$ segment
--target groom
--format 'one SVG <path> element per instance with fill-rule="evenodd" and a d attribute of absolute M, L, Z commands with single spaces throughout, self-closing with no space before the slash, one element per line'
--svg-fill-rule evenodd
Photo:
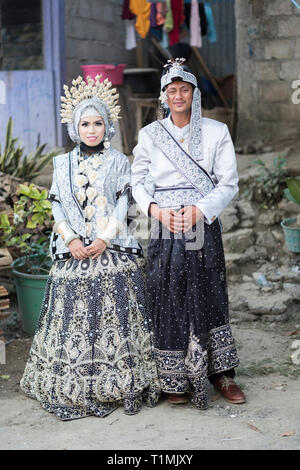
<path fill-rule="evenodd" d="M 189 396 L 199 409 L 207 408 L 206 378 L 231 403 L 238 404 L 246 402 L 245 395 L 234 381 L 235 369 L 239 362 L 229 322 L 225 262 L 220 228 L 219 215 L 238 191 L 238 179 L 235 152 L 227 126 L 221 122 L 201 117 L 201 97 L 196 78 L 183 64 L 183 59 L 177 59 L 165 66 L 161 79 L 161 100 L 165 110 L 170 111 L 168 117 L 154 122 L 140 130 L 138 143 L 133 152 L 132 179 L 133 196 L 143 212 L 155 220 L 159 228 L 158 233 L 151 235 L 148 248 L 147 277 L 149 300 L 153 318 L 156 357 L 161 387 L 168 396 L 168 401 L 174 404 L 186 403 Z M 201 244 L 192 242 L 191 234 L 203 239 Z"/>

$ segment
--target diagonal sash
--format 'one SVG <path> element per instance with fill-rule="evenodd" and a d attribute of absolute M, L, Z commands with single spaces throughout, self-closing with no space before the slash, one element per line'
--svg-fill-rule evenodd
<path fill-rule="evenodd" d="M 156 121 L 153 125 L 149 125 L 147 130 L 150 131 L 151 137 L 155 145 L 161 150 L 171 163 L 182 176 L 187 179 L 192 186 L 204 197 L 216 186 L 212 178 L 207 171 L 203 168 L 186 152 L 174 138 L 170 132 L 166 129 L 160 121 Z"/>

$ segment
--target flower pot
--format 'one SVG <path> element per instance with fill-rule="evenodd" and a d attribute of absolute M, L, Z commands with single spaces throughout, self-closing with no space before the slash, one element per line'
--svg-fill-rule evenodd
<path fill-rule="evenodd" d="M 22 272 L 21 268 L 24 258 L 18 258 L 12 263 L 13 273 L 16 289 L 19 308 L 20 310 L 22 326 L 23 331 L 33 336 L 36 330 L 40 314 L 46 283 L 47 283 L 48 275 L 36 274 L 29 274 Z"/>
<path fill-rule="evenodd" d="M 293 252 L 300 253 L 300 228 L 295 227 L 291 227 L 291 225 L 295 224 L 297 220 L 297 218 L 286 218 L 288 219 L 284 219 L 281 223 L 285 236 L 287 247 L 289 251 Z"/>
<path fill-rule="evenodd" d="M 85 81 L 89 75 L 93 80 L 98 75 L 102 75 L 100 82 L 103 82 L 107 78 L 112 84 L 114 86 L 123 84 L 123 71 L 127 64 L 97 64 L 93 65 L 89 65 L 81 66 L 83 73 Z"/>

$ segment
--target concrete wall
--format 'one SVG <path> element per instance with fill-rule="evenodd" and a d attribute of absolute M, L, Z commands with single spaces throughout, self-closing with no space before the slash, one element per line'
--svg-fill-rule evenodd
<path fill-rule="evenodd" d="M 121 18 L 123 0 L 65 0 L 65 20 L 66 42 L 66 82 L 70 83 L 72 79 L 82 73 L 79 65 L 103 63 L 125 63 L 134 67 L 136 60 L 136 54 L 135 50 L 129 51 L 125 50 L 125 23 Z"/>
<path fill-rule="evenodd" d="M 300 10 L 296 8 L 290 0 L 236 0 L 235 8 L 236 22 L 236 50 L 238 93 L 238 117 L 237 140 L 242 143 L 257 139 L 268 142 L 289 138 L 300 137 L 300 104 L 294 104 L 292 100 L 293 89 L 292 84 L 300 76 Z"/>

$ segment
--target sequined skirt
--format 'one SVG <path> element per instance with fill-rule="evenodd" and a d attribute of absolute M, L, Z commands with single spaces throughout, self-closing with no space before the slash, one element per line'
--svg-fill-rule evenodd
<path fill-rule="evenodd" d="M 239 362 L 229 322 L 225 262 L 219 222 L 217 220 L 209 226 L 205 223 L 203 248 L 199 250 L 189 250 L 184 236 L 178 239 L 171 233 L 169 239 L 159 238 L 150 240 L 148 248 L 147 277 L 149 301 L 152 313 L 155 342 L 155 353 L 162 391 L 169 393 L 191 393 L 192 401 L 200 408 L 207 408 L 206 382 L 209 376 L 234 368 Z"/>
<path fill-rule="evenodd" d="M 106 251 L 96 259 L 59 261 L 55 261 L 50 272 L 37 330 L 33 340 L 28 361 L 21 382 L 21 388 L 27 395 L 38 400 L 45 409 L 62 419 L 67 420 L 92 415 L 103 417 L 109 414 L 119 406 L 123 404 L 125 413 L 132 414 L 138 412 L 144 400 L 148 406 L 153 406 L 159 401 L 160 389 L 153 353 L 152 325 L 145 295 L 144 260 L 133 255 Z"/>

